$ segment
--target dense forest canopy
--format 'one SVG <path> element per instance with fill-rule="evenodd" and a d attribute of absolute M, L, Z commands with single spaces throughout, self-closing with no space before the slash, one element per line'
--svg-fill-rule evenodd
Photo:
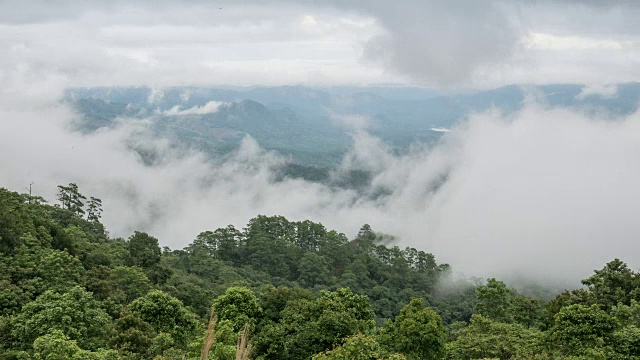
<path fill-rule="evenodd" d="M 498 279 L 472 280 L 454 278 L 448 265 L 437 263 L 434 255 L 421 250 L 388 245 L 389 236 L 377 233 L 366 223 L 353 239 L 311 221 L 290 221 L 281 216 L 256 216 L 242 230 L 231 226 L 203 231 L 184 249 L 161 248 L 159 240 L 145 232 L 134 232 L 128 239 L 111 238 L 101 222 L 102 200 L 82 194 L 76 183 L 58 187 L 57 201 L 51 204 L 43 198 L 0 189 L 0 359 L 417 359 L 637 359 L 640 355 L 640 275 L 616 258 L 584 281 L 581 289 L 563 292 L 550 300 L 523 296 Z"/>

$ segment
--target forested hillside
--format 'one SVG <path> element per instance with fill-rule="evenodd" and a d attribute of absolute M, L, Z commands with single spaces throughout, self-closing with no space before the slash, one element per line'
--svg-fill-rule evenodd
<path fill-rule="evenodd" d="M 583 281 L 584 288 L 562 293 L 550 301 L 524 297 L 495 278 L 480 283 L 453 277 L 447 264 L 438 264 L 433 255 L 418 249 L 393 247 L 393 237 L 373 231 L 369 225 L 363 225 L 354 240 L 310 220 L 295 222 L 280 216 L 256 216 L 242 230 L 231 226 L 202 232 L 184 249 L 161 248 L 159 240 L 143 232 L 136 232 L 126 239 L 111 237 L 101 223 L 101 199 L 82 195 L 77 185 L 60 186 L 56 202 L 0 189 L 0 359 L 486 359 L 637 359 L 640 355 L 640 276 L 617 258 Z"/>
<path fill-rule="evenodd" d="M 81 132 L 88 133 L 119 125 L 124 118 L 136 123 L 144 119 L 149 125 L 153 136 L 168 139 L 177 147 L 196 149 L 214 158 L 237 149 L 243 137 L 249 135 L 257 141 L 262 148 L 275 151 L 290 158 L 294 165 L 304 167 L 305 171 L 292 170 L 290 174 L 310 180 L 326 180 L 327 172 L 340 164 L 351 143 L 350 133 L 356 125 L 349 120 L 350 115 L 357 114 L 364 119 L 369 132 L 397 151 L 404 152 L 413 145 L 434 143 L 449 128 L 455 127 L 471 114 L 495 108 L 508 113 L 521 110 L 534 93 L 542 105 L 557 108 L 575 109 L 588 113 L 605 113 L 614 118 L 630 114 L 637 110 L 640 97 L 640 83 L 624 83 L 616 85 L 617 95 L 610 97 L 594 94 L 581 96 L 584 85 L 568 84 L 509 86 L 463 94 L 440 95 L 436 92 L 412 87 L 313 88 L 293 86 L 228 89 L 200 87 L 170 87 L 159 89 L 144 87 L 104 87 L 67 89 L 66 101 L 79 115 L 74 127 Z M 220 105 L 208 110 L 207 106 L 212 103 Z"/>

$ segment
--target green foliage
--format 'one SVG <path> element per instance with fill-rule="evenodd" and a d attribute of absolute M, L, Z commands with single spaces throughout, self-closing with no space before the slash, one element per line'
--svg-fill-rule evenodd
<path fill-rule="evenodd" d="M 424 300 L 416 298 L 404 307 L 394 321 L 388 321 L 380 332 L 379 339 L 380 343 L 386 348 L 393 351 L 404 354 L 409 359 L 441 359 L 444 355 L 444 349 L 447 337 L 445 328 L 440 317 L 437 313 L 427 306 Z"/>
<path fill-rule="evenodd" d="M 128 358 L 141 359 L 150 356 L 150 348 L 153 340 L 157 334 L 154 328 L 148 323 L 141 319 L 139 315 L 127 311 L 123 313 L 115 323 L 113 332 L 108 344 L 117 350 Z"/>
<path fill-rule="evenodd" d="M 332 350 L 321 353 L 312 357 L 313 360 L 369 360 L 373 359 L 388 360 L 402 360 L 407 358 L 400 354 L 394 354 L 387 356 L 381 347 L 375 339 L 361 334 L 346 337 L 344 344 L 341 345 Z"/>
<path fill-rule="evenodd" d="M 287 287 L 281 286 L 279 287 L 269 286 L 260 293 L 259 302 L 260 305 L 263 310 L 263 320 L 267 322 L 279 322 L 281 318 L 281 312 L 284 310 L 288 303 L 300 300 L 313 300 L 313 292 L 299 288 L 292 289 Z"/>
<path fill-rule="evenodd" d="M 257 336 L 256 343 L 256 352 L 263 355 L 264 359 L 295 359 L 308 358 L 316 353 L 327 350 L 341 344 L 343 339 L 348 336 L 371 331 L 374 327 L 373 314 L 369 308 L 368 299 L 364 296 L 354 294 L 350 289 L 339 289 L 335 292 L 321 291 L 319 296 L 313 300 L 303 299 L 297 299 L 288 302 L 286 306 L 281 312 L 279 322 L 266 325 Z"/>
<path fill-rule="evenodd" d="M 19 194 L 11 192 L 4 188 L 0 188 L 0 253 L 9 254 L 20 242 L 20 238 L 29 234 L 36 234 L 36 228 L 32 213 L 29 210 L 28 205 L 24 204 L 23 200 Z"/>
<path fill-rule="evenodd" d="M 486 285 L 476 287 L 476 294 L 477 299 L 476 308 L 476 312 L 485 317 L 497 321 L 506 322 L 510 321 L 509 314 L 509 302 L 510 290 L 506 287 L 505 283 L 494 278 L 489 278 Z"/>
<path fill-rule="evenodd" d="M 129 255 L 129 264 L 132 266 L 139 266 L 143 268 L 150 268 L 156 265 L 160 262 L 161 252 L 159 245 L 158 239 L 151 236 L 146 233 L 136 231 L 129 239 L 128 245 Z"/>
<path fill-rule="evenodd" d="M 586 306 L 577 304 L 563 307 L 555 317 L 554 326 L 550 329 L 549 338 L 550 344 L 553 344 L 554 350 L 563 355 L 583 355 L 586 349 L 602 348 L 609 342 L 614 332 L 619 326 L 617 319 L 613 318 L 597 305 Z"/>
<path fill-rule="evenodd" d="M 242 287 L 232 287 L 226 290 L 225 294 L 220 296 L 213 302 L 213 306 L 217 315 L 220 320 L 226 320 L 230 321 L 235 332 L 242 330 L 247 323 L 253 327 L 262 314 L 262 310 L 255 295 L 250 289 Z"/>
<path fill-rule="evenodd" d="M 555 319 L 555 317 L 562 308 L 572 305 L 577 304 L 589 306 L 595 303 L 595 299 L 592 293 L 583 289 L 579 289 L 571 291 L 565 291 L 557 296 L 555 298 L 544 305 L 544 310 L 541 317 L 542 328 L 546 330 L 553 326 Z"/>
<path fill-rule="evenodd" d="M 602 305 L 607 309 L 620 303 L 627 305 L 633 300 L 640 300 L 640 278 L 637 274 L 630 270 L 626 264 L 618 259 L 616 259 L 606 264 L 604 268 L 600 270 L 596 270 L 594 275 L 589 278 L 581 282 L 588 287 L 590 292 L 594 297 L 596 302 Z"/>
<path fill-rule="evenodd" d="M 209 358 L 234 359 L 238 331 L 249 323 L 254 359 L 270 359 L 458 359 L 640 359 L 640 282 L 638 274 L 617 258 L 583 282 L 587 289 L 565 291 L 543 305 L 541 300 L 522 296 L 497 279 L 490 279 L 483 286 L 473 279 L 453 279 L 447 264 L 437 264 L 433 255 L 416 249 L 388 245 L 394 237 L 376 232 L 366 224 L 351 242 L 345 235 L 308 220 L 293 222 L 279 216 L 257 216 L 241 232 L 232 226 L 200 233 L 193 243 L 180 250 L 161 249 L 159 240 L 142 232 L 136 232 L 127 240 L 109 237 L 100 221 L 100 200 L 92 197 L 84 208 L 82 196 L 72 184 L 60 188 L 61 205 L 51 206 L 42 199 L 0 189 L 0 359 L 156 359 L 197 358 L 212 304 L 219 316 Z"/>
<path fill-rule="evenodd" d="M 25 244 L 33 244 L 34 238 L 28 236 L 20 238 L 24 244 L 17 248 L 15 256 L 11 260 L 12 270 L 11 279 L 24 293 L 28 294 L 30 298 L 34 298 L 48 290 L 60 292 L 63 292 L 79 283 L 84 270 L 79 260 L 65 251 L 61 251 L 44 247 L 34 246 Z"/>
<path fill-rule="evenodd" d="M 23 307 L 22 311 L 16 316 L 12 322 L 11 330 L 12 334 L 23 349 L 28 349 L 36 338 L 56 330 L 60 330 L 71 339 L 76 341 L 81 348 L 93 350 L 103 347 L 112 321 L 107 314 L 93 298 L 91 294 L 79 287 L 74 287 L 63 293 L 48 291 Z"/>
<path fill-rule="evenodd" d="M 298 280 L 302 286 L 312 288 L 317 285 L 326 285 L 332 280 L 327 261 L 324 257 L 314 252 L 308 252 L 301 258 L 298 270 L 300 274 Z"/>
<path fill-rule="evenodd" d="M 533 299 L 522 296 L 513 293 L 509 300 L 509 317 L 513 322 L 521 324 L 527 327 L 533 327 L 537 324 L 542 308 L 542 301 L 538 299 Z"/>
<path fill-rule="evenodd" d="M 142 297 L 135 299 L 129 306 L 129 310 L 135 315 L 139 316 L 141 320 L 151 325 L 157 333 L 167 333 L 180 346 L 186 346 L 188 339 L 193 336 L 196 329 L 197 321 L 197 316 L 186 309 L 185 309 L 181 301 L 159 290 L 154 290 Z"/>
<path fill-rule="evenodd" d="M 528 329 L 519 324 L 509 324 L 497 322 L 477 314 L 473 314 L 469 326 L 455 327 L 452 331 L 452 340 L 446 346 L 447 359 L 453 360 L 494 358 L 501 359 L 528 359 L 542 353 L 542 335 L 538 330 Z"/>
<path fill-rule="evenodd" d="M 633 325 L 629 325 L 615 331 L 612 335 L 610 343 L 607 350 L 608 358 L 611 359 L 635 359 L 640 358 L 640 328 Z"/>
<path fill-rule="evenodd" d="M 67 186 L 58 185 L 57 199 L 61 204 L 62 208 L 69 211 L 76 216 L 80 216 L 84 215 L 85 211 L 83 209 L 84 205 L 83 201 L 87 198 L 79 192 L 78 184 L 71 183 Z"/>
<path fill-rule="evenodd" d="M 101 199 L 96 198 L 91 196 L 87 204 L 87 220 L 93 222 L 98 222 L 102 215 L 102 203 Z"/>
<path fill-rule="evenodd" d="M 61 330 L 53 330 L 50 334 L 44 335 L 36 339 L 33 344 L 35 360 L 117 360 L 121 358 L 116 351 L 100 349 L 94 352 L 81 349 L 75 340 L 70 340 Z"/>

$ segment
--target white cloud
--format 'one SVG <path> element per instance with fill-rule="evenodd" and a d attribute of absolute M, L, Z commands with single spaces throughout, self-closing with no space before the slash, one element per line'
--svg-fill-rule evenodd
<path fill-rule="evenodd" d="M 397 235 L 401 245 L 411 245 L 433 253 L 440 259 L 469 274 L 506 276 L 517 271 L 540 280 L 550 277 L 578 280 L 614 257 L 624 258 L 635 268 L 640 251 L 637 241 L 640 225 L 634 217 L 640 210 L 640 172 L 634 155 L 640 152 L 640 114 L 635 114 L 616 122 L 605 122 L 565 110 L 549 110 L 533 105 L 509 117 L 493 112 L 472 116 L 469 122 L 444 135 L 442 143 L 432 148 L 414 148 L 409 154 L 398 156 L 379 140 L 363 131 L 354 132 L 354 145 L 340 169 L 365 169 L 375 173 L 371 186 L 362 194 L 299 180 L 275 181 L 277 169 L 285 160 L 272 153 L 265 152 L 249 137 L 236 154 L 213 164 L 197 153 L 176 153 L 168 143 L 148 137 L 145 123 L 122 120 L 120 126 L 88 136 L 68 132 L 67 125 L 75 115 L 50 95 L 34 91 L 36 79 L 16 78 L 4 88 L 0 110 L 0 184 L 19 191 L 35 180 L 35 193 L 53 199 L 56 185 L 75 181 L 84 193 L 104 199 L 104 221 L 114 236 L 127 236 L 135 230 L 145 230 L 159 237 L 162 244 L 180 248 L 190 242 L 198 232 L 231 224 L 241 227 L 256 214 L 282 214 L 293 220 L 312 219 L 353 236 L 362 223 L 370 223 L 376 230 Z M 156 151 L 159 160 L 154 167 L 145 166 L 130 148 L 132 144 Z M 25 84 L 22 90 L 11 93 L 5 89 Z M 51 89 L 60 88 L 54 78 Z"/>
<path fill-rule="evenodd" d="M 161 89 L 154 89 L 156 88 L 152 89 L 151 90 L 147 98 L 147 102 L 152 105 L 155 104 L 159 103 L 164 97 L 164 91 Z"/>
<path fill-rule="evenodd" d="M 612 98 L 616 96 L 618 92 L 618 86 L 614 84 L 609 84 L 607 85 L 595 85 L 585 86 L 581 91 L 576 97 L 578 99 L 584 99 L 590 96 L 599 96 L 603 98 Z"/>
<path fill-rule="evenodd" d="M 604 39 L 573 36 L 558 36 L 550 34 L 540 33 L 530 33 L 527 41 L 527 47 L 535 49 L 575 50 L 595 49 L 606 50 L 621 50 L 624 48 L 624 44 L 619 41 L 611 39 Z"/>
<path fill-rule="evenodd" d="M 635 80 L 640 77 L 640 32 L 636 21 L 640 8 L 629 1 L 601 6 L 549 1 L 536 2 L 474 1 L 403 1 L 391 7 L 385 1 L 311 2 L 300 4 L 276 1 L 218 2 L 193 1 L 189 3 L 161 1 L 161 5 L 147 1 L 102 3 L 97 1 L 77 2 L 21 2 L 8 0 L 0 3 L 0 68 L 12 67 L 19 63 L 67 77 L 74 86 L 135 85 L 242 85 L 415 83 L 446 88 L 465 87 L 491 87 L 520 82 L 546 83 L 550 82 L 609 83 Z"/>
<path fill-rule="evenodd" d="M 162 114 L 170 116 L 195 115 L 200 115 L 209 114 L 217 112 L 220 107 L 228 103 L 216 101 L 210 101 L 205 104 L 201 106 L 194 106 L 190 108 L 186 109 L 182 109 L 181 105 L 177 105 L 168 110 L 163 111 Z"/>

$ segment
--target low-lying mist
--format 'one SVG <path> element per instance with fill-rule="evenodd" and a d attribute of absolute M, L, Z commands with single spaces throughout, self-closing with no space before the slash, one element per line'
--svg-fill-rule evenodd
<path fill-rule="evenodd" d="M 76 114 L 48 92 L 27 89 L 23 94 L 5 94 L 0 102 L 0 185 L 22 193 L 32 181 L 34 192 L 54 202 L 56 185 L 76 182 L 84 195 L 100 197 L 104 204 L 104 222 L 112 236 L 128 237 L 134 230 L 146 231 L 159 238 L 162 245 L 180 248 L 190 243 L 199 232 L 232 224 L 240 228 L 256 215 L 283 215 L 292 220 L 311 219 L 353 237 L 363 223 L 369 223 L 375 231 L 396 235 L 399 246 L 412 246 L 433 253 L 440 262 L 446 262 L 468 275 L 531 279 L 537 281 L 572 281 L 576 283 L 616 256 L 638 267 L 640 224 L 640 165 L 640 116 L 636 114 L 615 121 L 600 119 L 574 111 L 548 108 L 533 102 L 517 113 L 505 115 L 495 111 L 472 115 L 468 120 L 444 135 L 436 146 L 415 148 L 400 156 L 362 128 L 353 129 L 353 145 L 337 172 L 361 168 L 373 172 L 373 180 L 365 191 L 354 191 L 296 179 L 281 179 L 277 171 L 288 160 L 275 153 L 265 151 L 249 136 L 235 153 L 212 162 L 197 152 L 177 150 L 167 141 L 150 136 L 145 122 L 120 119 L 119 126 L 84 135 L 70 130 Z M 153 166 L 147 166 L 133 148 L 143 148 L 157 155 Z"/>

